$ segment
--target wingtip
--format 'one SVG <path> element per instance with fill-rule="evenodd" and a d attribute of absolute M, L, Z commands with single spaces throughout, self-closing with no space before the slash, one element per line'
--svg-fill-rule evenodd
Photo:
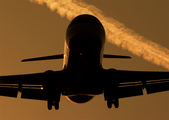
<path fill-rule="evenodd" d="M 21 60 L 21 62 L 26 62 L 26 60 Z"/>

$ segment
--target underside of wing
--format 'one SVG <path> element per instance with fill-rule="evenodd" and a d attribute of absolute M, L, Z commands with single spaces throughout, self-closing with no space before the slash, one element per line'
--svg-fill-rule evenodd
<path fill-rule="evenodd" d="M 9 87 L 2 87 L 1 85 L 0 90 L 0 96 L 4 96 L 13 97 L 17 97 L 18 92 L 18 88 L 16 86 L 15 88 Z"/>
<path fill-rule="evenodd" d="M 169 72 L 161 72 L 137 71 L 116 70 L 115 70 L 111 69 L 107 71 L 107 78 L 108 80 L 106 81 L 109 87 L 114 87 L 115 85 L 117 86 L 116 93 L 118 94 L 118 98 L 121 98 L 134 96 L 143 95 L 143 89 L 145 88 L 147 92 L 147 94 L 155 93 L 164 91 L 168 91 L 169 89 Z M 114 78 L 111 80 L 112 76 Z"/>
<path fill-rule="evenodd" d="M 135 71 L 119 70 L 115 70 L 114 73 L 116 74 L 116 78 L 120 81 L 118 82 L 130 82 L 141 81 L 156 80 L 168 79 L 169 81 L 169 72 L 163 72 L 147 71 Z"/>
<path fill-rule="evenodd" d="M 40 73 L 28 74 L 18 75 L 4 76 L 0 76 L 0 96 L 6 96 L 13 97 L 17 97 L 18 91 L 22 92 L 21 93 L 21 98 L 33 99 L 42 100 L 47 100 L 47 92 L 45 88 L 44 90 L 44 86 L 47 88 L 46 86 L 48 85 L 49 87 L 54 84 L 57 85 L 61 84 L 63 72 L 61 71 L 46 71 L 48 72 Z"/>

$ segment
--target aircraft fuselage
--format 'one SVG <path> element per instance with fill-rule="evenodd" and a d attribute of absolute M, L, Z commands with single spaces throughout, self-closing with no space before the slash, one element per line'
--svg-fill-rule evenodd
<path fill-rule="evenodd" d="M 96 17 L 89 15 L 81 15 L 72 20 L 67 29 L 66 36 L 65 48 L 64 53 L 64 68 L 68 70 L 71 69 L 71 71 L 74 70 L 76 71 L 77 69 L 79 72 L 80 68 L 86 69 L 84 68 L 87 67 L 88 67 L 93 70 L 94 69 L 102 68 L 103 48 L 105 41 L 105 32 L 104 28 L 100 22 Z"/>
<path fill-rule="evenodd" d="M 62 94 L 70 94 L 77 94 L 79 97 L 79 94 L 84 95 L 86 95 L 92 91 L 91 89 L 95 89 L 95 92 L 92 93 L 95 94 L 101 94 L 100 88 L 96 84 L 97 88 L 93 88 L 93 84 L 97 83 L 95 82 L 95 80 L 98 84 L 99 78 L 97 79 L 98 74 L 97 76 L 95 73 L 102 70 L 102 65 L 103 51 L 105 40 L 105 32 L 104 28 L 101 23 L 96 17 L 89 15 L 81 15 L 72 20 L 72 21 L 67 28 L 64 55 L 64 61 L 63 65 L 64 69 L 68 74 L 68 79 L 66 79 L 70 82 L 71 86 L 71 88 L 69 85 L 69 90 L 65 91 L 66 92 Z M 92 86 L 91 88 L 89 87 Z"/>

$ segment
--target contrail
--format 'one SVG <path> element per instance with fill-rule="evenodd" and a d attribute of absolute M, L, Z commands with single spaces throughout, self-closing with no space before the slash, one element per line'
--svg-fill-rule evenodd
<path fill-rule="evenodd" d="M 88 14 L 96 16 L 102 23 L 105 28 L 107 40 L 109 42 L 128 50 L 129 51 L 138 56 L 142 56 L 144 59 L 157 65 L 162 66 L 167 69 L 169 70 L 169 50 L 166 48 L 153 42 L 146 38 L 125 27 L 123 24 L 113 19 L 114 18 L 105 17 L 101 11 L 92 5 L 87 4 L 81 1 L 73 0 L 30 0 L 30 2 L 34 2 L 39 4 L 41 5 L 45 3 L 51 10 L 51 11 L 55 11 L 56 10 L 58 14 L 62 17 L 67 17 L 67 19 L 71 20 L 75 17 L 81 14 Z"/>

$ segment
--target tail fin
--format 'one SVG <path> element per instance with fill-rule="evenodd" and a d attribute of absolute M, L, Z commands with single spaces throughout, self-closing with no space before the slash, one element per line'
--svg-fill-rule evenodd
<path fill-rule="evenodd" d="M 23 59 L 21 62 L 33 61 L 46 60 L 58 59 L 62 59 L 64 56 L 64 54 L 60 54 L 58 55 L 53 55 L 49 56 L 39 57 L 35 58 Z"/>
<path fill-rule="evenodd" d="M 122 58 L 127 59 L 125 58 L 129 59 L 132 57 L 128 56 L 115 55 L 104 54 L 103 57 L 104 58 Z"/>

